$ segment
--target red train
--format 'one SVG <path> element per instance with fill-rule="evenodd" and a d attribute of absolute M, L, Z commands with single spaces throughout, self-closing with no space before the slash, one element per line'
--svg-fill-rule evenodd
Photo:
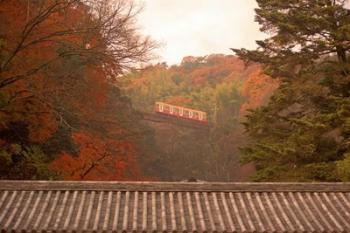
<path fill-rule="evenodd" d="M 171 116 L 180 118 L 197 122 L 198 123 L 204 124 L 208 124 L 207 115 L 205 112 L 188 108 L 173 105 L 161 102 L 156 102 L 155 105 L 155 112 L 159 114 Z"/>

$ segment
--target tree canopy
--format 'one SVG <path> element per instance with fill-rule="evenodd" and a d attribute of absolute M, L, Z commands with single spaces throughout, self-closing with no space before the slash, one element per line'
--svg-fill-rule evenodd
<path fill-rule="evenodd" d="M 257 0 L 259 6 L 256 10 L 256 20 L 260 25 L 260 29 L 270 36 L 266 39 L 258 42 L 259 48 L 253 51 L 233 49 L 239 56 L 247 61 L 259 62 L 264 65 L 265 72 L 280 81 L 280 86 L 274 94 L 267 106 L 258 108 L 250 113 L 245 124 L 247 131 L 252 138 L 252 142 L 241 151 L 244 153 L 243 162 L 252 162 L 256 164 L 257 172 L 253 179 L 260 181 L 310 181 L 314 180 L 323 181 L 330 181 L 349 180 L 349 172 L 350 141 L 349 136 L 350 94 L 349 57 L 350 43 L 350 10 L 345 8 L 345 1 L 329 0 Z"/>
<path fill-rule="evenodd" d="M 210 181 L 232 181 L 246 178 L 246 174 L 240 173 L 239 164 L 239 153 L 238 148 L 243 145 L 246 139 L 240 123 L 248 109 L 256 107 L 265 103 L 273 90 L 277 87 L 278 83 L 262 73 L 259 65 L 255 64 L 245 67 L 241 59 L 231 55 L 214 54 L 202 57 L 185 57 L 180 64 L 169 67 L 165 64 L 150 65 L 143 70 L 131 73 L 122 79 L 124 92 L 131 98 L 134 107 L 141 112 L 153 113 L 154 103 L 158 101 L 205 111 L 208 115 L 211 130 L 198 130 L 161 123 L 149 123 L 155 132 L 156 143 L 159 150 L 154 155 L 163 169 L 155 167 L 153 171 L 154 176 L 164 180 L 182 180 L 190 177 Z"/>
<path fill-rule="evenodd" d="M 260 25 L 260 30 L 270 35 L 267 39 L 257 42 L 259 49 L 251 51 L 244 49 L 232 49 L 243 58 L 265 64 L 267 69 L 268 73 L 275 77 L 286 78 L 290 78 L 303 69 L 311 65 L 319 64 L 320 60 L 336 55 L 337 60 L 336 64 L 347 73 L 348 58 L 347 54 L 350 49 L 349 35 L 350 31 L 349 25 L 350 17 L 349 10 L 345 8 L 345 0 L 284 0 L 280 1 L 276 0 L 257 0 L 258 6 L 256 10 L 256 20 Z"/>
<path fill-rule="evenodd" d="M 120 0 L 115 1 L 103 0 L 92 1 L 70 0 L 41 0 L 37 1 L 16 0 L 12 1 L 0 1 L 0 154 L 0 178 L 39 179 L 59 177 L 70 179 L 105 179 L 98 171 L 110 170 L 107 179 L 141 179 L 137 163 L 137 157 L 148 154 L 135 147 L 146 148 L 147 137 L 141 137 L 142 133 L 148 131 L 147 127 L 140 123 L 140 118 L 132 109 L 129 101 L 120 94 L 116 81 L 124 71 L 149 60 L 152 56 L 152 50 L 157 44 L 140 33 L 135 25 L 135 18 L 139 11 L 139 7 L 128 1 Z M 128 160 L 132 168 L 123 165 Z M 105 153 L 96 153 L 99 148 Z M 109 161 L 116 166 L 109 167 Z"/>

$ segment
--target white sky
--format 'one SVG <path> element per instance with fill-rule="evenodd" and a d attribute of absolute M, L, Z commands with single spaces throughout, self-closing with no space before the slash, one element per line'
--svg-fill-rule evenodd
<path fill-rule="evenodd" d="M 139 18 L 139 22 L 144 34 L 149 35 L 164 45 L 157 52 L 160 57 L 159 61 L 165 61 L 169 64 L 173 64 L 180 63 L 183 57 L 188 55 L 201 56 L 216 53 L 233 54 L 229 48 L 243 48 L 252 49 L 256 48 L 255 41 L 262 39 L 266 36 L 258 30 L 259 26 L 254 20 L 254 10 L 257 6 L 256 0 L 136 0 L 144 4 L 144 9 Z M 350 7 L 350 0 L 346 0 L 346 7 Z"/>
<path fill-rule="evenodd" d="M 264 36 L 258 29 L 258 24 L 254 22 L 254 10 L 257 6 L 255 0 L 141 0 L 144 4 L 144 9 L 139 18 L 139 22 L 144 34 L 149 35 L 156 40 L 163 44 L 162 48 L 158 50 L 158 55 L 161 56 L 160 61 L 165 61 L 169 64 L 173 64 L 180 63 L 183 57 L 188 55 L 199 56 L 207 55 L 213 53 L 233 54 L 229 48 L 245 48 L 252 49 L 256 47 L 255 40 L 264 38 Z"/>
<path fill-rule="evenodd" d="M 346 0 L 345 3 L 345 7 L 346 9 L 350 9 L 350 0 Z"/>

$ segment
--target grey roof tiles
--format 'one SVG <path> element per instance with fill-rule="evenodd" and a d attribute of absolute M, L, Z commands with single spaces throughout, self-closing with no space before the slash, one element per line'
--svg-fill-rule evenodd
<path fill-rule="evenodd" d="M 63 182 L 33 181 L 0 181 L 0 229 L 4 232 L 46 232 L 50 231 L 81 232 L 85 231 L 92 232 L 350 232 L 350 183 L 344 183 L 194 183 L 136 182 L 131 183 L 119 182 Z"/>

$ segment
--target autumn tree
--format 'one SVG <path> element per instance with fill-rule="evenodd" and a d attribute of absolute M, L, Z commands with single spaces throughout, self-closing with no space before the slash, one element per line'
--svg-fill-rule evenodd
<path fill-rule="evenodd" d="M 2 46 L 2 53 L 0 65 L 0 88 L 5 95 L 7 106 L 18 99 L 35 99 L 45 103 L 46 97 L 43 92 L 51 95 L 55 92 L 61 92 L 70 87 L 73 83 L 60 83 L 58 90 L 48 89 L 46 85 L 53 79 L 63 80 L 74 75 L 74 71 L 78 72 L 87 65 L 103 66 L 102 72 L 106 73 L 107 78 L 112 79 L 120 75 L 121 71 L 131 67 L 140 62 L 144 62 L 149 59 L 150 51 L 154 48 L 155 44 L 147 38 L 142 38 L 137 32 L 134 25 L 135 17 L 138 12 L 134 5 L 125 1 L 85 1 L 71 0 L 49 1 L 26 1 L 19 0 L 11 2 L 5 1 L 0 2 L 1 18 L 1 27 L 3 32 L 1 36 Z M 65 65 L 67 59 L 75 60 L 75 67 L 61 77 L 47 77 L 47 73 L 54 67 Z M 15 94 L 8 90 L 15 86 Z M 41 87 L 46 90 L 36 90 Z"/>
<path fill-rule="evenodd" d="M 131 2 L 122 0 L 114 1 L 63 0 L 35 1 L 16 0 L 14 1 L 0 1 L 0 117 L 1 121 L 0 130 L 8 135 L 18 135 L 17 128 L 24 128 L 23 133 L 13 141 L 9 141 L 10 137 L 0 137 L 9 145 L 15 144 L 15 148 L 30 148 L 34 145 L 40 148 L 48 142 L 58 132 L 64 136 L 66 143 L 61 144 L 69 145 L 70 132 L 79 131 L 82 126 L 82 122 L 87 121 L 91 115 L 102 109 L 108 98 L 106 94 L 118 76 L 124 71 L 151 58 L 151 50 L 155 47 L 155 43 L 148 38 L 140 35 L 135 25 L 136 16 L 140 9 Z M 12 147 L 4 146 L 2 156 L 12 162 L 19 161 L 14 159 Z M 25 158 L 25 154 L 18 152 L 24 150 L 16 150 L 17 157 Z M 43 165 L 48 159 L 42 159 Z M 27 178 L 35 177 L 28 174 Z"/>
<path fill-rule="evenodd" d="M 246 128 L 253 140 L 251 144 L 243 149 L 244 157 L 242 162 L 255 162 L 258 172 L 253 178 L 258 181 L 329 181 L 348 180 L 349 176 L 347 171 L 349 153 L 350 81 L 349 77 L 350 25 L 350 11 L 344 7 L 346 1 L 338 0 L 317 0 L 293 1 L 257 0 L 259 6 L 256 10 L 256 21 L 261 25 L 260 29 L 270 35 L 266 40 L 258 41 L 259 49 L 251 51 L 233 49 L 239 56 L 247 61 L 259 62 L 264 65 L 265 73 L 279 80 L 280 84 L 268 105 L 253 111 L 249 114 L 246 124 Z"/>
<path fill-rule="evenodd" d="M 123 0 L 115 1 L 87 1 L 71 0 L 49 1 L 24 1 L 18 0 L 13 2 L 1 1 L 1 27 L 5 30 L 9 25 L 13 28 L 2 34 L 2 53 L 0 71 L 0 89 L 24 79 L 28 79 L 40 74 L 43 69 L 58 61 L 71 56 L 78 56 L 89 57 L 102 62 L 117 74 L 123 69 L 132 67 L 135 63 L 148 61 L 151 49 L 156 45 L 147 38 L 143 38 L 138 35 L 134 25 L 135 17 L 138 11 L 133 4 Z M 32 59 L 35 53 L 43 57 L 36 59 Z M 14 23 L 8 20 L 16 19 Z"/>
<path fill-rule="evenodd" d="M 50 165 L 52 170 L 56 172 L 67 180 L 132 180 L 139 177 L 135 158 L 134 147 L 129 141 L 123 140 L 112 140 L 110 139 L 104 140 L 94 135 L 92 135 L 86 132 L 77 132 L 72 135 L 74 141 L 80 148 L 80 152 L 78 156 L 74 156 L 66 152 L 64 152 Z"/>

